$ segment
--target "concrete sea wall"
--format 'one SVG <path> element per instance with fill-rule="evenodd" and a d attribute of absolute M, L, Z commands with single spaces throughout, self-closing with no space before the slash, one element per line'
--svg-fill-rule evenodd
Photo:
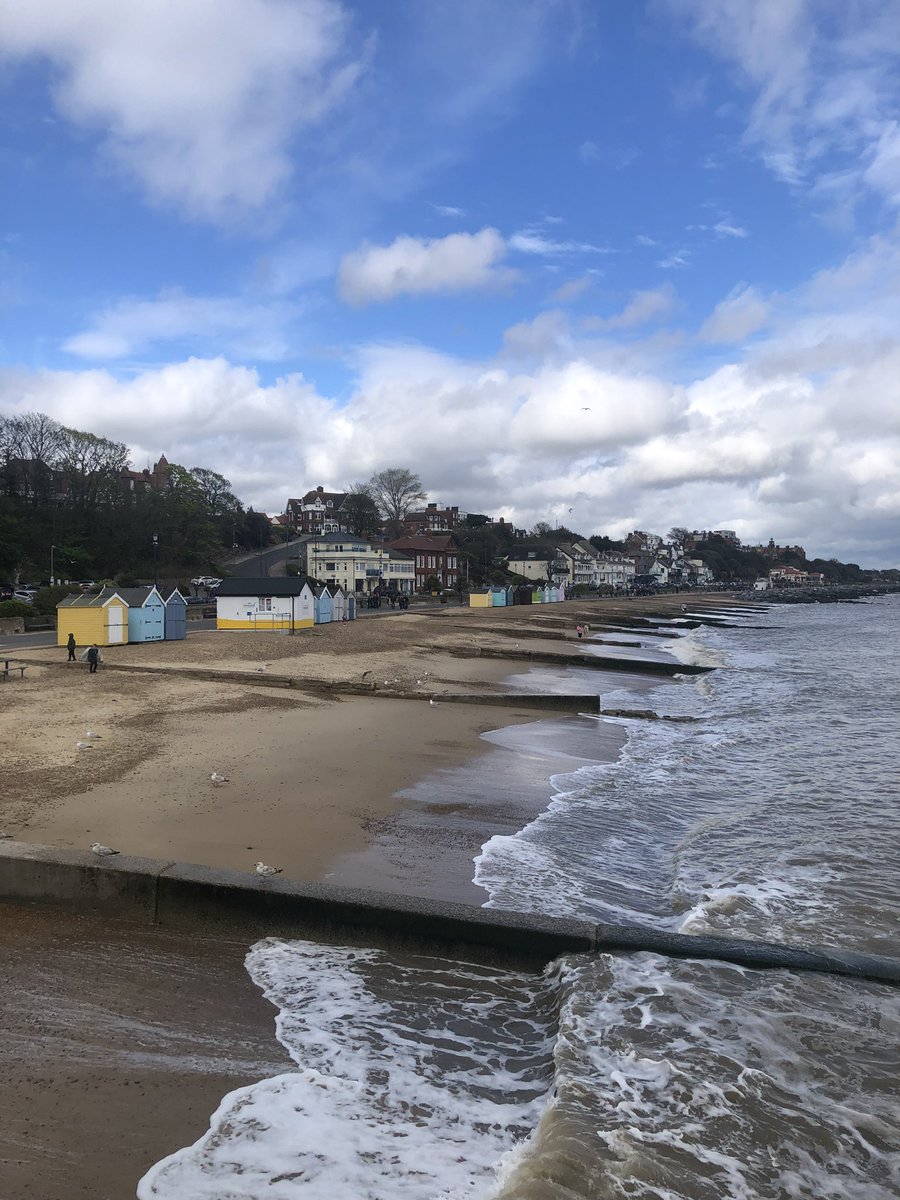
<path fill-rule="evenodd" d="M 649 951 L 677 957 L 728 961 L 759 969 L 791 969 L 836 974 L 900 984 L 900 961 L 832 949 L 800 948 L 736 939 L 680 935 L 654 929 L 563 920 L 319 884 L 301 884 L 280 878 L 121 855 L 99 859 L 95 855 L 6 840 L 0 844 L 0 902 L 28 904 L 156 925 L 187 933 L 250 941 L 267 935 L 367 945 L 539 968 L 562 954 Z"/>

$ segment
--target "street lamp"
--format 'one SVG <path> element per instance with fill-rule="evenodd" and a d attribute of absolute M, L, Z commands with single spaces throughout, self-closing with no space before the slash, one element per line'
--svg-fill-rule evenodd
<path fill-rule="evenodd" d="M 154 587 L 158 587 L 158 534 L 153 532 L 152 539 L 154 558 Z"/>
<path fill-rule="evenodd" d="M 55 575 L 54 557 L 55 553 L 55 546 L 51 545 L 50 550 L 51 565 L 50 574 L 50 582 L 51 586 L 55 586 L 56 582 Z"/>

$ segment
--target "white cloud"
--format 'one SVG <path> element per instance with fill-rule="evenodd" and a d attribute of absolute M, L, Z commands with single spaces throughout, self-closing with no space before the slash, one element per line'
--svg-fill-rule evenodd
<path fill-rule="evenodd" d="M 193 215 L 222 221 L 245 209 L 258 209 L 271 201 L 290 175 L 289 138 L 319 122 L 338 103 L 359 74 L 360 58 L 348 51 L 351 28 L 348 16 L 338 0 L 160 0 L 156 3 L 121 4 L 118 0 L 42 0 L 41 4 L 4 5 L 0 13 L 0 55 L 9 59 L 45 58 L 54 65 L 53 97 L 58 113 L 74 125 L 98 135 L 109 159 L 140 182 L 152 199 L 177 206 Z"/>
<path fill-rule="evenodd" d="M 444 205 L 434 205 L 433 207 L 438 214 L 445 217 L 460 218 L 466 216 L 466 211 L 462 208 L 454 206 Z"/>
<path fill-rule="evenodd" d="M 188 296 L 175 288 L 152 300 L 127 299 L 98 315 L 89 328 L 67 339 L 62 348 L 69 353 L 86 359 L 103 360 L 122 358 L 160 344 L 204 343 L 214 339 L 220 344 L 229 345 L 238 356 L 273 361 L 283 358 L 291 349 L 286 326 L 298 313 L 298 307 L 279 303 L 261 305 L 234 298 Z"/>
<path fill-rule="evenodd" d="M 756 94 L 747 120 L 746 141 L 781 181 L 794 187 L 812 187 L 822 196 L 825 182 L 840 180 L 839 208 L 845 211 L 867 190 L 875 191 L 891 204 L 900 205 L 900 174 L 897 167 L 897 106 L 900 95 L 897 57 L 900 46 L 895 0 L 868 0 L 861 6 L 839 6 L 832 11 L 809 0 L 727 0 L 713 4 L 705 0 L 668 0 L 671 7 L 690 22 L 697 38 L 724 59 L 737 64 L 743 80 Z"/>
<path fill-rule="evenodd" d="M 879 238 L 807 285 L 777 298 L 778 324 L 744 343 L 716 349 L 712 368 L 696 356 L 653 371 L 645 354 L 616 357 L 616 337 L 579 342 L 563 313 L 543 313 L 512 328 L 498 354 L 474 362 L 419 346 L 379 344 L 359 348 L 350 395 L 327 396 L 298 374 L 263 383 L 256 372 L 218 359 L 191 359 L 120 380 L 107 371 L 0 372 L 0 401 L 5 412 L 44 411 L 67 423 L 127 442 L 138 465 L 164 451 L 171 461 L 212 467 L 230 478 L 243 502 L 274 511 L 299 489 L 320 483 L 338 486 L 398 462 L 420 472 L 433 497 L 531 525 L 558 504 L 574 507 L 581 532 L 625 533 L 629 528 L 732 527 L 749 540 L 801 541 L 809 552 L 883 566 L 900 564 L 900 242 Z M 716 310 L 738 323 L 756 304 L 775 305 L 743 284 Z"/>
<path fill-rule="evenodd" d="M 635 237 L 635 243 L 640 246 L 649 247 L 655 246 L 659 243 L 655 239 L 644 234 L 637 234 Z"/>
<path fill-rule="evenodd" d="M 724 300 L 719 303 L 701 328 L 699 336 L 703 341 L 719 343 L 742 341 L 765 325 L 769 316 L 769 305 L 756 288 L 740 283 Z"/>
<path fill-rule="evenodd" d="M 662 269 L 678 269 L 686 267 L 690 265 L 690 251 L 682 248 L 671 252 L 662 259 L 657 261 L 656 265 Z"/>
<path fill-rule="evenodd" d="M 749 236 L 748 231 L 744 228 L 727 219 L 722 219 L 713 226 L 713 230 L 719 237 L 732 237 L 742 239 Z"/>
<path fill-rule="evenodd" d="M 551 256 L 560 256 L 585 253 L 592 254 L 605 254 L 610 252 L 607 248 L 590 243 L 571 241 L 559 241 L 547 238 L 534 228 L 517 231 L 509 239 L 508 246 L 513 250 L 528 254 Z"/>
<path fill-rule="evenodd" d="M 559 303 L 567 303 L 581 297 L 591 287 L 592 279 L 588 274 L 579 278 L 569 280 L 554 291 L 551 296 L 552 300 Z"/>
<path fill-rule="evenodd" d="M 401 236 L 386 246 L 365 246 L 343 257 L 339 272 L 339 292 L 344 301 L 356 305 L 386 301 L 403 294 L 433 294 L 492 288 L 508 284 L 516 277 L 511 270 L 498 266 L 506 251 L 506 244 L 497 230 L 487 227 L 476 234 L 460 233 L 432 240 Z"/>
<path fill-rule="evenodd" d="M 636 292 L 622 311 L 608 318 L 587 317 L 584 323 L 585 328 L 601 330 L 627 329 L 642 325 L 655 318 L 671 312 L 676 302 L 676 293 L 671 284 L 666 283 L 659 288 Z"/>

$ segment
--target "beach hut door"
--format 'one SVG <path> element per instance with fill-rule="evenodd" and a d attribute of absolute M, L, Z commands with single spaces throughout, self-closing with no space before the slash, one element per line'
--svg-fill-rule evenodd
<path fill-rule="evenodd" d="M 119 606 L 112 606 L 109 610 L 108 636 L 109 644 L 123 643 L 124 637 L 125 609 Z"/>

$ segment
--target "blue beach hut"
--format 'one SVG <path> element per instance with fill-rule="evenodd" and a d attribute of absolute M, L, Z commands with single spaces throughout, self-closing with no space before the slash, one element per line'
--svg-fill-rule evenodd
<path fill-rule="evenodd" d="M 165 603 L 160 593 L 154 585 L 150 587 L 117 588 L 117 593 L 128 605 L 127 619 L 129 643 L 151 642 L 164 640 L 165 632 Z"/>
<path fill-rule="evenodd" d="M 490 587 L 491 601 L 491 607 L 506 607 L 506 589 L 501 584 Z"/>
<path fill-rule="evenodd" d="M 186 639 L 187 615 L 187 601 L 178 588 L 162 589 L 161 594 L 164 600 L 165 609 L 164 616 L 164 640 L 182 640 Z"/>
<path fill-rule="evenodd" d="M 349 621 L 355 620 L 356 614 L 356 597 L 352 593 L 348 593 L 346 598 L 347 606 L 346 614 Z"/>
<path fill-rule="evenodd" d="M 333 608 L 332 597 L 327 587 L 323 585 L 315 590 L 315 624 L 330 623 L 333 619 Z"/>

